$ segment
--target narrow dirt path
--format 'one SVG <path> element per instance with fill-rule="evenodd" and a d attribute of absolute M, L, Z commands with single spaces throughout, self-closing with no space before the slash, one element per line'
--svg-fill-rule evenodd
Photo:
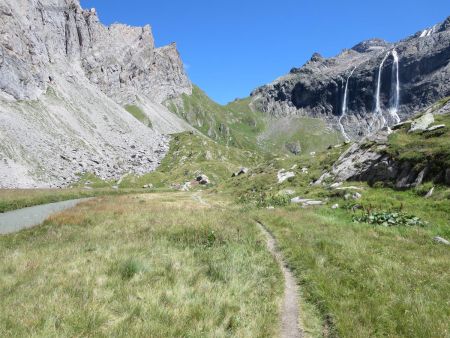
<path fill-rule="evenodd" d="M 286 265 L 281 253 L 278 250 L 276 246 L 276 241 L 273 236 L 262 223 L 257 222 L 258 226 L 267 239 L 267 247 L 278 263 L 283 274 L 285 287 L 281 312 L 281 338 L 300 338 L 304 336 L 299 322 L 299 310 L 298 287 L 292 273 Z"/>
<path fill-rule="evenodd" d="M 0 214 L 0 235 L 13 233 L 21 230 L 35 226 L 40 224 L 53 214 L 75 206 L 79 203 L 90 199 L 92 198 L 85 198 L 81 199 L 78 199 L 46 204 L 29 207 L 8 212 Z"/>

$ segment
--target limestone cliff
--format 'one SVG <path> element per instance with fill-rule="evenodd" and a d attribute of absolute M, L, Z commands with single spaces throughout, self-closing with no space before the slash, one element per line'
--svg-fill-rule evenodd
<path fill-rule="evenodd" d="M 0 187 L 64 186 L 77 179 L 77 175 L 87 172 L 92 172 L 106 179 L 116 178 L 126 172 L 142 173 L 155 169 L 168 148 L 168 138 L 162 135 L 191 129 L 188 124 L 166 109 L 162 103 L 168 99 L 191 93 L 192 88 L 175 45 L 156 48 L 150 26 L 134 27 L 118 24 L 107 27 L 100 22 L 95 9 L 83 10 L 77 0 L 0 0 Z M 129 104 L 135 105 L 150 119 L 153 129 L 141 123 L 122 107 Z"/>

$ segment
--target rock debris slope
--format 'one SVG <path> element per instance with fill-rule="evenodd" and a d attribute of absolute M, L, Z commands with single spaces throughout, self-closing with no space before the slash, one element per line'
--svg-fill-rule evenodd
<path fill-rule="evenodd" d="M 391 43 L 378 39 L 367 40 L 341 53 L 335 57 L 327 59 L 316 53 L 303 67 L 292 69 L 289 74 L 255 90 L 252 94 L 253 103 L 258 108 L 276 117 L 282 117 L 294 115 L 304 115 L 322 118 L 329 121 L 347 138 L 358 139 L 385 126 L 396 124 L 399 118 L 404 119 L 442 98 L 450 95 L 450 17 L 443 22 L 397 43 Z"/>
<path fill-rule="evenodd" d="M 105 179 L 116 178 L 127 172 L 144 173 L 155 169 L 168 149 L 168 134 L 191 129 L 189 125 L 166 109 L 162 102 L 192 92 L 192 85 L 184 71 L 182 62 L 174 44 L 156 49 L 150 26 L 134 27 L 117 24 L 107 27 L 100 23 L 95 9 L 85 10 L 81 8 L 78 0 L 0 0 L 0 188 L 19 187 L 51 187 L 64 186 L 76 180 L 79 174 L 91 172 Z M 124 109 L 124 105 L 134 105 L 152 121 L 152 129 L 140 122 Z"/>

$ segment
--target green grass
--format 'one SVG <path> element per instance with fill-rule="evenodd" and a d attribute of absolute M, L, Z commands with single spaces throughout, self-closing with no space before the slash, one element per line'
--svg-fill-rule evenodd
<path fill-rule="evenodd" d="M 225 106 L 220 105 L 213 101 L 197 86 L 193 86 L 193 90 L 192 95 L 182 95 L 182 105 L 172 101 L 165 102 L 169 109 L 180 116 L 205 135 L 222 144 L 252 150 L 256 150 L 256 138 L 258 133 L 262 131 L 264 127 L 263 114 L 261 113 L 252 111 L 249 106 L 250 102 L 249 98 L 237 100 Z"/>
<path fill-rule="evenodd" d="M 227 179 L 242 166 L 252 166 L 259 162 L 261 157 L 258 153 L 228 146 L 221 145 L 204 136 L 188 132 L 178 134 L 174 135 L 171 141 L 169 152 L 162 161 L 161 164 L 155 172 L 138 177 L 132 175 L 125 177 L 120 186 L 121 188 L 138 187 L 150 183 L 157 187 L 169 187 L 173 184 L 182 184 L 186 182 L 194 180 L 200 174 L 204 174 L 209 177 L 213 185 L 219 184 Z"/>
<path fill-rule="evenodd" d="M 221 191 L 233 196 L 242 203 L 246 204 L 250 203 L 263 205 L 277 197 L 281 192 L 287 189 L 294 191 L 294 196 L 302 196 L 306 198 L 324 198 L 331 197 L 328 191 L 319 186 L 311 185 L 311 183 L 319 178 L 324 170 L 328 169 L 349 146 L 343 145 L 337 148 L 333 147 L 323 152 L 318 152 L 314 157 L 308 154 L 304 154 L 299 156 L 282 156 L 263 160 L 251 169 L 248 174 L 224 181 L 217 189 Z M 277 172 L 282 169 L 293 172 L 296 176 L 291 178 L 280 184 L 278 183 Z M 303 168 L 307 168 L 307 173 L 303 173 Z"/>
<path fill-rule="evenodd" d="M 321 314 L 323 322 L 327 324 L 331 336 L 350 337 L 448 337 L 450 333 L 450 325 L 448 319 L 450 315 L 449 299 L 450 278 L 448 267 L 450 252 L 446 246 L 433 243 L 431 236 L 435 229 L 403 227 L 388 228 L 352 222 L 349 213 L 344 210 L 332 210 L 328 208 L 308 210 L 291 207 L 289 208 L 256 212 L 254 216 L 267 225 L 277 238 L 281 249 L 301 286 L 304 299 L 311 307 Z"/>
<path fill-rule="evenodd" d="M 324 151 L 331 145 L 335 145 L 344 142 L 344 139 L 340 133 L 334 129 L 328 128 L 326 122 L 318 118 L 302 117 L 286 117 L 269 120 L 267 123 L 267 128 L 259 137 L 259 142 L 262 149 L 280 154 L 289 153 L 287 146 L 290 143 L 300 143 L 302 153 L 306 153 Z"/>
<path fill-rule="evenodd" d="M 143 124 L 150 128 L 152 128 L 152 122 L 142 110 L 141 108 L 136 105 L 126 105 L 125 107 L 126 111 L 127 111 L 139 121 Z"/>
<path fill-rule="evenodd" d="M 282 278 L 276 263 L 266 249 L 264 238 L 246 214 L 208 197 L 203 197 L 207 204 L 201 204 L 190 195 L 173 193 L 100 197 L 51 218 L 44 225 L 12 235 L 0 236 L 0 296 L 2 303 L 0 314 L 0 336 L 5 337 L 29 336 L 38 337 L 83 336 L 100 337 L 272 337 L 278 335 L 278 307 L 282 292 Z"/>
<path fill-rule="evenodd" d="M 389 146 L 385 151 L 399 161 L 407 161 L 424 166 L 427 163 L 432 162 L 437 166 L 446 168 L 450 167 L 450 114 L 435 115 L 435 125 L 442 124 L 446 124 L 445 128 L 437 130 L 433 132 L 421 132 L 407 133 L 408 128 L 403 128 L 397 132 L 390 135 L 389 140 Z"/>
<path fill-rule="evenodd" d="M 25 190 L 17 189 L 0 189 L 0 213 L 22 208 L 43 204 L 57 202 L 66 200 L 110 194 L 116 194 L 127 193 L 124 191 L 117 191 L 110 188 L 90 190 L 79 188 L 72 188 L 68 189 L 23 189 Z"/>
<path fill-rule="evenodd" d="M 194 85 L 192 95 L 183 95 L 181 104 L 174 101 L 165 102 L 169 109 L 183 118 L 205 135 L 222 144 L 248 150 L 270 153 L 289 153 L 285 144 L 299 141 L 304 152 L 318 151 L 325 150 L 328 146 L 340 143 L 343 139 L 337 131 L 329 129 L 324 121 L 320 119 L 300 117 L 270 119 L 265 113 L 257 111 L 251 108 L 251 98 L 237 99 L 224 106 L 220 105 L 213 101 L 198 87 Z"/>

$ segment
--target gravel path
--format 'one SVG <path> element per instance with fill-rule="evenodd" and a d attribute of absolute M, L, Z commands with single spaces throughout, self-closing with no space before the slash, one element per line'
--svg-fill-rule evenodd
<path fill-rule="evenodd" d="M 21 230 L 35 226 L 40 224 L 53 214 L 75 206 L 79 203 L 91 199 L 89 198 L 84 198 L 82 199 L 77 199 L 41 205 L 20 209 L 0 214 L 0 235 L 13 233 Z"/>
<path fill-rule="evenodd" d="M 257 222 L 258 226 L 267 239 L 267 247 L 278 263 L 283 274 L 285 287 L 281 312 L 281 338 L 300 338 L 304 336 L 299 322 L 298 287 L 292 273 L 286 265 L 284 260 L 281 254 L 276 247 L 276 241 L 273 236 L 262 223 Z"/>

